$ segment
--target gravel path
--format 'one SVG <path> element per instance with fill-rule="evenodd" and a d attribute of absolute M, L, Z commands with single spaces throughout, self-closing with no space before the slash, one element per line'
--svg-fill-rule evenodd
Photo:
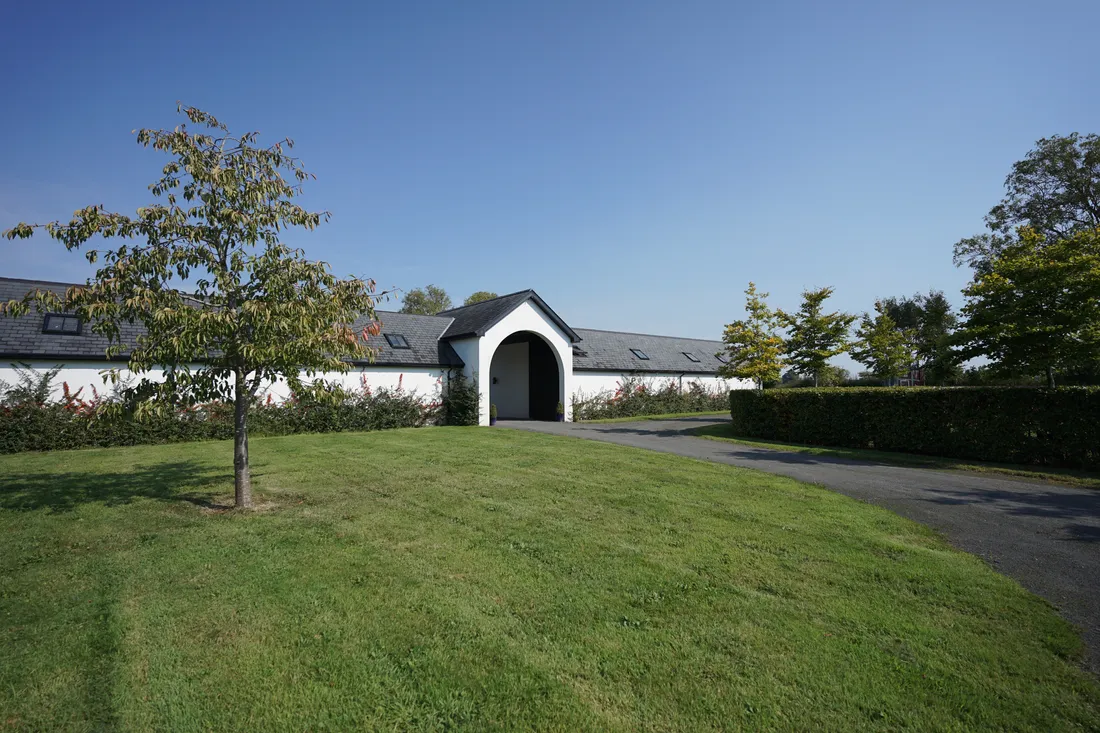
<path fill-rule="evenodd" d="M 820 485 L 882 507 L 941 531 L 954 546 L 977 555 L 1047 600 L 1080 629 L 1089 650 L 1088 665 L 1100 674 L 1100 517 L 1100 490 L 1066 486 L 972 473 L 892 466 L 876 463 L 759 448 L 685 435 L 685 429 L 723 422 L 721 418 L 710 416 L 668 420 L 605 424 L 502 421 L 501 426 L 615 443 L 756 469 Z"/>

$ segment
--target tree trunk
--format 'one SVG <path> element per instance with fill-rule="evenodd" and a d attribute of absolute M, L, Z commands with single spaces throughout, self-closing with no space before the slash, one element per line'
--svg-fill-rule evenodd
<path fill-rule="evenodd" d="M 250 508 L 252 504 L 252 497 L 248 450 L 248 441 L 246 420 L 247 416 L 249 396 L 245 381 L 245 376 L 243 370 L 237 370 L 235 374 L 235 381 L 234 404 L 235 409 L 234 430 L 234 468 L 235 490 L 235 504 L 237 508 Z"/>
<path fill-rule="evenodd" d="M 815 371 L 813 375 L 814 381 L 814 386 L 816 389 L 819 385 L 819 380 L 818 373 Z"/>
<path fill-rule="evenodd" d="M 1046 368 L 1047 384 L 1047 388 L 1055 388 L 1055 382 L 1053 369 L 1050 365 Z"/>

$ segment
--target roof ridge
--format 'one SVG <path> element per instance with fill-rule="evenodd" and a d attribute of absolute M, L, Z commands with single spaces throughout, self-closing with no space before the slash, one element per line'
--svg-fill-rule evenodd
<path fill-rule="evenodd" d="M 710 339 L 647 333 L 610 330 L 606 329 L 597 329 L 591 328 L 577 327 L 573 330 L 580 331 L 592 331 L 596 332 L 636 336 L 643 336 L 657 338 L 664 338 L 680 340 L 703 341 L 718 343 L 722 343 L 722 339 Z"/>
<path fill-rule="evenodd" d="M 385 310 L 375 309 L 375 314 L 381 314 L 381 313 L 405 316 L 414 317 L 437 318 L 450 318 L 449 316 L 434 314 L 419 314 L 407 313 L 397 310 Z"/>
<path fill-rule="evenodd" d="M 25 278 L 0 276 L 0 282 L 15 282 L 34 283 L 48 285 L 57 285 L 69 287 L 76 286 L 83 286 L 88 283 L 78 283 L 55 281 L 32 278 Z"/>
<path fill-rule="evenodd" d="M 535 291 L 530 288 L 513 292 L 477 302 L 472 304 L 459 306 L 440 311 L 439 314 L 444 314 L 459 310 L 476 306 L 486 303 L 526 293 L 534 293 Z"/>
<path fill-rule="evenodd" d="M 450 317 L 447 324 L 445 325 L 443 329 L 436 338 L 436 343 L 444 343 L 443 336 L 450 327 L 455 321 L 454 317 Z"/>

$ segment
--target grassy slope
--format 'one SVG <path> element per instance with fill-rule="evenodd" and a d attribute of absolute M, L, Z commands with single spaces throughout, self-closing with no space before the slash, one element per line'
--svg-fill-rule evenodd
<path fill-rule="evenodd" d="M 728 423 L 691 428 L 685 431 L 700 437 L 751 446 L 837 457 L 854 460 L 885 463 L 894 465 L 1000 474 L 1038 480 L 1055 482 L 1092 488 L 1100 488 L 1100 476 L 1094 473 L 1069 469 L 1047 468 L 1039 469 L 1021 465 L 979 462 L 925 455 L 863 449 L 841 448 L 789 443 L 760 439 L 737 437 Z"/>
<path fill-rule="evenodd" d="M 248 515 L 203 505 L 229 499 L 231 445 L 210 443 L 0 457 L 0 723 L 13 730 L 197 730 L 527 728 L 574 730 L 739 728 L 864 729 L 1087 729 L 1100 723 L 1100 687 L 1072 662 L 1080 641 L 1047 605 L 975 558 L 953 551 L 929 531 L 885 511 L 785 478 L 609 445 L 514 431 L 455 428 L 263 439 L 253 443 L 257 487 L 269 510 Z"/>

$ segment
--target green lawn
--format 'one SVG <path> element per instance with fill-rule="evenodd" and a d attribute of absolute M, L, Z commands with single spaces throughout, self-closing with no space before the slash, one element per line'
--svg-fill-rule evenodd
<path fill-rule="evenodd" d="M 0 731 L 13 730 L 561 730 L 799 729 L 804 730 L 1095 730 L 1100 723 L 1100 685 L 1077 666 L 1080 640 L 1049 606 L 971 556 L 952 551 L 930 531 L 880 509 L 787 478 L 604 444 L 502 429 L 439 428 L 363 434 L 316 435 L 254 440 L 252 446 L 261 511 L 242 513 L 220 509 L 231 493 L 231 445 L 210 443 L 0 457 Z"/>
<path fill-rule="evenodd" d="M 843 448 L 790 443 L 737 436 L 728 422 L 719 424 L 689 428 L 685 432 L 701 437 L 751 446 L 845 458 L 855 460 L 885 463 L 894 465 L 1000 474 L 1043 481 L 1048 481 L 1092 488 L 1100 488 L 1100 475 L 1093 472 L 1045 467 L 1040 468 L 1023 465 L 991 463 L 924 455 L 863 449 Z"/>

